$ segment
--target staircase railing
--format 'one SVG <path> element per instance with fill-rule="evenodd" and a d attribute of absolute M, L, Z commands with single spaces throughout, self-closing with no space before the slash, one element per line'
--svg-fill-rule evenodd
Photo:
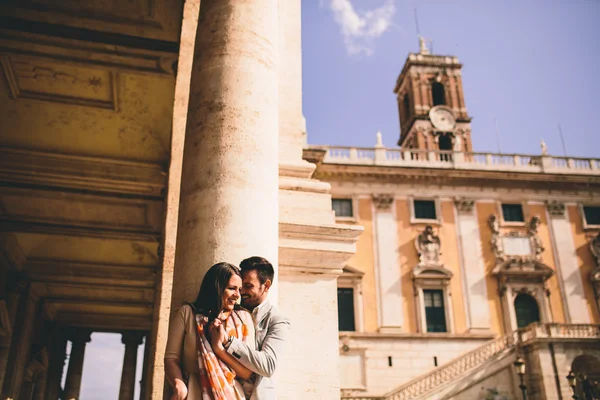
<path fill-rule="evenodd" d="M 557 338 L 568 339 L 572 338 L 583 339 L 600 339 L 600 325 L 582 324 L 560 324 L 554 323 L 542 324 L 536 323 L 489 342 L 431 371 L 412 380 L 383 396 L 371 397 L 365 396 L 347 397 L 342 395 L 342 399 L 363 400 L 411 400 L 456 379 L 467 372 L 476 368 L 521 344 L 541 338 Z"/>

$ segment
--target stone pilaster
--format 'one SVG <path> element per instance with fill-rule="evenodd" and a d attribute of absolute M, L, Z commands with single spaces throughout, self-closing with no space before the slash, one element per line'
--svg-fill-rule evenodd
<path fill-rule="evenodd" d="M 6 305 L 10 330 L 7 335 L 1 338 L 0 353 L 0 391 L 2 390 L 11 350 L 12 340 L 14 336 L 15 324 L 19 307 L 23 294 L 25 294 L 28 286 L 26 282 L 22 280 L 7 279 L 8 290 L 6 296 Z"/>
<path fill-rule="evenodd" d="M 63 335 L 59 334 L 59 330 L 55 328 L 52 335 L 48 369 L 46 391 L 45 399 L 50 400 L 58 399 L 60 395 L 62 378 L 66 356 L 66 352 L 67 338 Z"/>
<path fill-rule="evenodd" d="M 404 324 L 401 279 L 401 272 L 398 251 L 397 223 L 395 213 L 395 203 L 393 195 L 381 194 L 373 196 L 373 200 L 375 212 L 374 223 L 374 235 L 376 258 L 376 273 L 379 307 L 380 312 L 379 319 L 379 331 L 387 333 L 401 332 Z"/>
<path fill-rule="evenodd" d="M 590 323 L 590 316 L 588 312 L 588 308 L 581 306 L 587 302 L 584 290 L 573 236 L 565 205 L 563 203 L 555 201 L 546 202 L 550 224 L 550 228 L 553 245 L 553 249 L 557 265 L 557 273 L 565 311 L 566 322 L 571 323 Z"/>
<path fill-rule="evenodd" d="M 122 334 L 122 342 L 125 346 L 125 350 L 122 371 L 119 395 L 119 400 L 133 400 L 134 396 L 135 386 L 137 352 L 138 346 L 143 342 L 143 334 L 139 332 L 127 332 Z"/>
<path fill-rule="evenodd" d="M 85 349 L 86 345 L 91 339 L 91 333 L 88 331 L 82 330 L 72 331 L 69 338 L 72 343 L 63 395 L 63 398 L 67 400 L 79 400 L 84 359 L 85 357 Z"/>
<path fill-rule="evenodd" d="M 38 298 L 30 292 L 26 299 L 21 303 L 21 310 L 18 314 L 13 333 L 13 337 L 10 354 L 8 360 L 3 386 L 2 394 L 3 398 L 19 398 L 19 395 L 23 380 L 25 369 L 29 361 L 31 350 L 31 345 L 36 316 L 36 312 L 38 308 Z"/>
<path fill-rule="evenodd" d="M 173 304 L 175 308 L 184 301 L 192 301 L 197 295 L 204 272 L 216 262 L 227 261 L 236 264 L 246 257 L 257 255 L 266 257 L 277 267 L 278 219 L 278 157 L 278 149 L 277 0 L 255 0 L 248 2 L 233 0 L 210 0 L 202 2 L 196 37 L 194 58 L 191 79 L 183 162 L 173 290 Z"/>
<path fill-rule="evenodd" d="M 489 331 L 491 327 L 489 304 L 485 278 L 486 274 L 475 204 L 474 200 L 464 199 L 455 199 L 457 227 L 459 242 L 459 253 L 461 257 L 462 274 L 468 330 L 474 332 Z"/>

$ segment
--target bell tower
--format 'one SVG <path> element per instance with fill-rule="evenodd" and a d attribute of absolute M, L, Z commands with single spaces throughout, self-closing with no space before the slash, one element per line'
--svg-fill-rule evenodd
<path fill-rule="evenodd" d="M 427 47 L 424 38 L 419 37 L 419 53 L 410 53 L 398 78 L 394 91 L 397 97 L 400 125 L 400 136 L 398 145 L 405 149 L 430 150 L 450 150 L 468 152 L 472 151 L 470 118 L 467 112 L 465 104 L 462 83 L 461 71 L 462 65 L 455 56 L 432 55 Z"/>

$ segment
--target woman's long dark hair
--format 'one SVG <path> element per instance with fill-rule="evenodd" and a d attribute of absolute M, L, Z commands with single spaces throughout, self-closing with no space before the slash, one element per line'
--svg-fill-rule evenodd
<path fill-rule="evenodd" d="M 222 299 L 223 293 L 233 275 L 241 276 L 239 268 L 236 266 L 225 262 L 221 262 L 214 265 L 207 271 L 202 281 L 201 286 L 196 301 L 190 304 L 196 313 L 200 313 L 209 318 L 209 322 L 218 317 L 223 308 Z M 239 305 L 236 305 L 235 309 L 239 309 Z"/>

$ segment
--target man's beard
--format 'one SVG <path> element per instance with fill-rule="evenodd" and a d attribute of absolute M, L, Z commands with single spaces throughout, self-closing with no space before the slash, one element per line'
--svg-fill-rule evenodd
<path fill-rule="evenodd" d="M 258 304 L 256 304 L 255 299 L 251 297 L 244 298 L 242 297 L 241 301 L 241 305 L 246 308 L 250 310 L 254 309 Z"/>

